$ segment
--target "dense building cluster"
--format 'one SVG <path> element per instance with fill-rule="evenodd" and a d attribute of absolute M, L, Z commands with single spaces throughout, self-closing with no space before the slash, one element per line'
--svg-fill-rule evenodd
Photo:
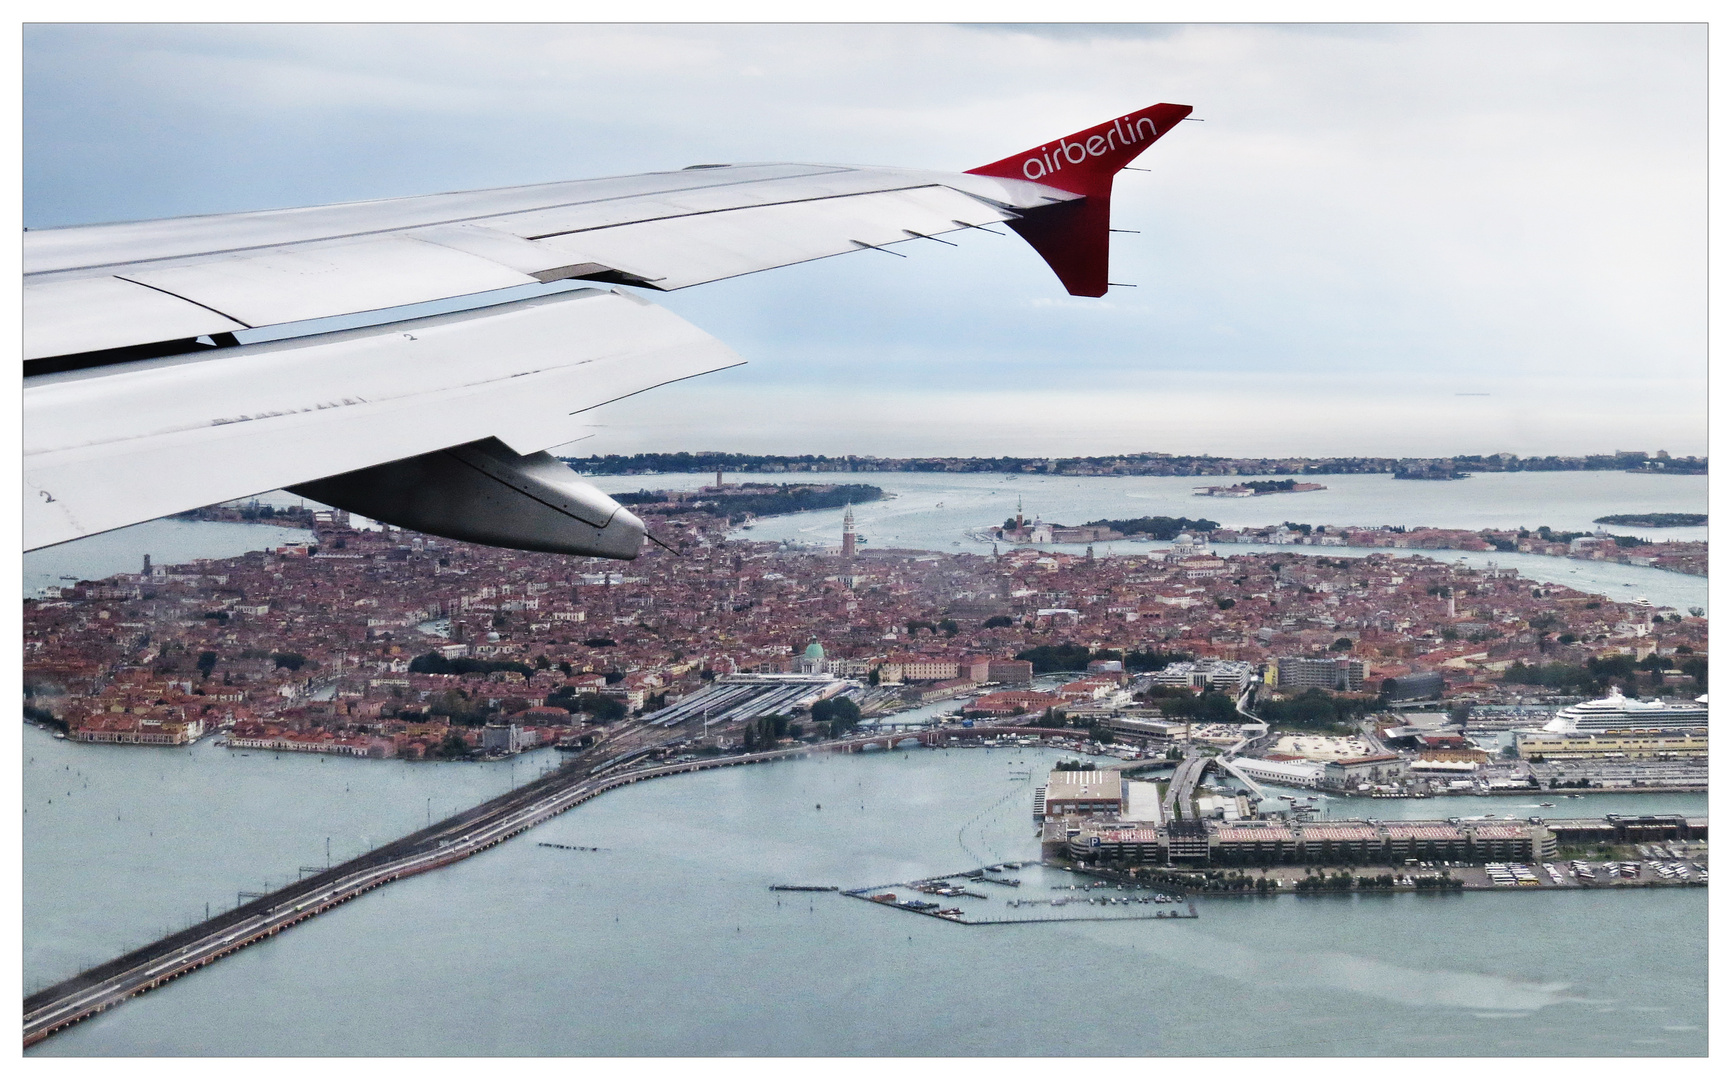
<path fill-rule="evenodd" d="M 1195 689 L 1241 688 L 1267 675 L 1271 693 L 1315 687 L 1374 693 L 1396 680 L 1489 702 L 1545 692 L 1543 685 L 1505 682 L 1503 675 L 1624 655 L 1645 664 L 1656 687 L 1697 694 L 1696 679 L 1673 666 L 1706 655 L 1705 619 L 1522 580 L 1508 569 L 1479 570 L 1390 554 L 1356 558 L 1279 552 L 1220 556 L 1198 541 L 1146 555 L 1101 558 L 1019 549 L 996 556 L 895 551 L 848 555 L 723 540 L 711 518 L 651 516 L 651 530 L 683 549 L 678 556 L 654 548 L 630 565 L 488 548 L 388 530 L 355 530 L 343 514 L 321 514 L 317 543 L 85 582 L 25 605 L 25 682 L 35 714 L 105 741 L 178 741 L 221 726 L 261 747 L 416 757 L 592 738 L 600 723 L 677 701 L 722 674 L 799 671 L 815 639 L 825 673 L 876 685 L 873 694 L 925 701 L 999 683 L 986 714 L 1034 711 L 1017 688 L 1056 655 L 1073 671 L 1102 654 L 1189 659 L 1201 665 L 1170 674 Z M 1060 690 L 1059 703 L 1118 689 L 1120 675 L 1097 671 Z"/>
<path fill-rule="evenodd" d="M 1472 530 L 1393 527 L 1311 526 L 1307 524 L 1286 523 L 1257 529 L 1219 529 L 1210 534 L 1214 543 L 1247 543 L 1325 547 L 1383 548 L 1399 550 L 1454 550 L 1476 552 L 1515 552 L 1652 567 L 1706 576 L 1708 564 L 1706 541 L 1653 541 L 1636 536 L 1612 534 L 1601 528 L 1592 533 L 1554 532 L 1546 526 L 1538 529 Z"/>

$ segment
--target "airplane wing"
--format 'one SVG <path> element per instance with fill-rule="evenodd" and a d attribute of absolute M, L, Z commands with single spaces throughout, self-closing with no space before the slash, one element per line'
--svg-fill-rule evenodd
<path fill-rule="evenodd" d="M 392 318 L 395 308 L 557 281 L 588 281 L 660 292 L 825 257 L 1001 223 L 1025 236 L 1075 295 L 1104 295 L 1111 177 L 1189 113 L 1189 106 L 1159 104 L 966 173 L 805 164 L 700 165 L 672 172 L 302 208 L 29 231 L 24 236 L 25 550 L 279 487 L 406 528 L 504 546 L 631 559 L 643 541 L 642 523 L 544 452 L 584 435 L 590 410 L 633 393 L 744 362 L 719 342 L 634 292 L 587 288 L 416 319 Z M 321 334 L 299 324 L 376 312 L 376 325 Z"/>

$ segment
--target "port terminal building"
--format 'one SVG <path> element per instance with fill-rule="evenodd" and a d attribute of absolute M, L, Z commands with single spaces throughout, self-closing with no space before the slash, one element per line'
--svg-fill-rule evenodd
<path fill-rule="evenodd" d="M 1552 819 L 1546 823 L 1563 844 L 1600 843 L 1645 843 L 1663 840 L 1706 840 L 1708 836 L 1708 818 L 1671 814 L 1641 815 L 1612 815 L 1601 818 L 1567 819 Z"/>

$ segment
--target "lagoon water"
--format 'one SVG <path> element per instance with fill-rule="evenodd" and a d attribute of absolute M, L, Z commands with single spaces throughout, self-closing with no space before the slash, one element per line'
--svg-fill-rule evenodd
<path fill-rule="evenodd" d="M 1708 512 L 1705 476 L 1653 476 L 1616 472 L 1491 473 L 1451 482 L 1397 481 L 1384 474 L 1311 477 L 1328 487 L 1326 491 L 1231 499 L 1198 497 L 1192 493 L 1199 484 L 1232 482 L 1232 477 L 1047 477 L 1007 474 L 889 473 L 818 474 L 731 474 L 729 480 L 776 482 L 851 482 L 875 484 L 896 497 L 854 507 L 856 528 L 870 546 L 989 554 L 993 544 L 972 539 L 969 530 L 1000 524 L 1022 503 L 1025 515 L 1072 525 L 1098 519 L 1155 516 L 1206 518 L 1231 527 L 1262 526 L 1288 521 L 1335 525 L 1391 525 L 1473 529 L 1551 526 L 1554 530 L 1594 531 L 1593 518 L 1617 513 Z M 1516 568 L 1525 578 L 1577 588 L 1623 601 L 1643 597 L 1660 606 L 1707 608 L 1707 579 L 1670 571 L 1517 553 L 1438 552 L 1397 554 Z M 836 509 L 767 518 L 733 534 L 737 538 L 821 545 L 839 545 L 843 511 Z M 689 490 L 713 482 L 712 473 L 592 477 L 598 485 L 611 492 L 664 488 Z M 1274 550 L 1301 555 L 1360 556 L 1384 549 L 1281 547 L 1219 544 L 1218 554 Z M 1604 527 L 1656 539 L 1706 540 L 1709 528 L 1640 529 Z M 1118 541 L 1092 545 L 1097 554 L 1138 554 L 1167 547 L 1160 543 Z M 1049 544 L 1046 549 L 1081 553 L 1086 545 Z"/>
<path fill-rule="evenodd" d="M 976 749 L 867 754 L 693 774 L 617 790 L 477 858 L 390 886 L 59 1034 L 32 1055 L 1481 1055 L 1696 1055 L 1706 1053 L 1706 890 L 1200 900 L 1201 919 L 964 927 L 832 895 L 770 893 L 770 883 L 870 885 L 1039 855 L 1029 814 L 1033 784 L 1060 755 L 1046 750 Z M 212 746 L 163 750 L 77 746 L 25 729 L 25 983 L 42 983 L 201 912 L 203 903 L 323 863 L 326 834 L 337 857 L 423 821 L 429 795 L 436 813 L 500 790 L 504 767 L 241 756 Z M 1376 814 L 1531 813 L 1531 797 L 1375 803 Z M 1706 809 L 1705 796 L 1603 796 L 1568 801 L 1567 814 Z M 603 848 L 585 853 L 537 846 L 541 841 Z M 518 781 L 538 765 L 518 759 Z"/>
<path fill-rule="evenodd" d="M 1072 524 L 1098 519 L 1163 515 L 1207 518 L 1229 526 L 1261 526 L 1289 520 L 1314 524 L 1480 528 L 1548 525 L 1557 530 L 1593 531 L 1593 518 L 1616 513 L 1707 512 L 1707 478 L 1603 472 L 1491 473 L 1451 482 L 1396 481 L 1385 475 L 1317 476 L 1327 491 L 1238 499 L 1202 498 L 1192 494 L 1198 484 L 1232 479 L 1199 477 L 1045 477 L 1015 474 L 882 473 L 729 474 L 728 481 L 872 483 L 895 497 L 855 507 L 856 527 L 869 546 L 987 554 L 993 546 L 969 538 L 970 530 L 1000 523 L 1014 512 L 1019 498 L 1027 515 Z M 24 559 L 26 597 L 73 579 L 136 571 L 145 552 L 159 564 L 230 555 L 311 538 L 309 533 L 281 527 L 162 519 L 30 553 Z M 1436 552 L 1430 558 L 1514 567 L 1531 580 L 1561 584 L 1627 601 L 1638 597 L 1680 609 L 1708 606 L 1706 579 L 1662 570 L 1513 553 Z M 840 544 L 842 510 L 823 510 L 764 519 L 735 537 L 817 545 Z M 664 488 L 691 490 L 713 482 L 713 474 L 650 474 L 590 478 L 609 493 Z M 1221 553 L 1278 550 L 1307 555 L 1363 556 L 1369 549 L 1220 545 Z M 1621 530 L 1656 539 L 1706 540 L 1704 527 Z M 1099 554 L 1137 554 L 1167 545 L 1122 541 L 1093 545 Z M 1080 552 L 1084 545 L 1053 545 L 1049 549 Z M 276 492 L 282 503 L 305 501 Z"/>
<path fill-rule="evenodd" d="M 286 544 L 312 541 L 316 536 L 307 530 L 247 523 L 190 521 L 162 518 L 24 554 L 23 561 L 23 592 L 26 597 L 42 596 L 42 589 L 72 584 L 78 580 L 98 580 L 117 573 L 139 573 L 144 555 L 149 554 L 156 565 L 172 565 L 198 559 L 219 559 Z"/>
<path fill-rule="evenodd" d="M 1487 473 L 1456 481 L 1398 481 L 1385 474 L 1324 475 L 1299 478 L 1326 485 L 1327 490 L 1245 498 L 1207 498 L 1193 494 L 1199 485 L 1228 485 L 1241 478 L 1172 476 L 1082 477 L 987 473 L 729 473 L 726 482 L 873 484 L 900 496 L 895 502 L 865 504 L 855 510 L 860 531 L 874 524 L 873 544 L 906 547 L 947 547 L 971 527 L 997 524 L 1015 513 L 1019 498 L 1028 517 L 1073 524 L 1101 518 L 1129 518 L 1159 515 L 1214 519 L 1226 527 L 1263 526 L 1290 520 L 1314 524 L 1478 529 L 1550 526 L 1554 530 L 1594 531 L 1593 518 L 1612 514 L 1707 511 L 1707 476 L 1671 476 L 1600 471 Z M 590 477 L 591 482 L 610 492 L 660 489 L 690 490 L 714 482 L 713 473 Z M 1642 529 L 1605 526 L 1609 530 L 1656 538 L 1706 540 L 1707 528 Z M 840 512 L 835 513 L 836 528 L 823 539 L 839 543 Z M 762 529 L 797 516 L 762 522 Z"/>
<path fill-rule="evenodd" d="M 1032 786 L 1059 754 L 1032 750 L 954 750 L 853 756 L 682 776 L 616 791 L 479 857 L 381 890 L 54 1037 L 32 1055 L 633 1055 L 1697 1055 L 1706 1053 L 1706 890 L 1200 900 L 1200 920 L 962 927 L 828 894 L 773 894 L 772 882 L 869 885 L 1039 854 L 1029 814 Z M 297 875 L 359 851 L 520 783 L 557 761 L 551 751 L 493 764 L 414 764 L 229 751 L 209 742 L 178 750 L 75 745 L 24 728 L 24 989 L 35 989 Z M 1453 483 L 1395 482 L 1385 476 L 1321 477 L 1329 492 L 1231 501 L 1190 496 L 1199 478 L 1081 478 L 901 473 L 811 477 L 876 483 L 899 497 L 855 508 L 860 531 L 874 546 L 989 551 L 965 535 L 1016 510 L 1066 522 L 1167 513 L 1253 526 L 1277 522 L 1586 528 L 1602 513 L 1706 511 L 1706 479 L 1605 473 L 1489 474 Z M 306 537 L 278 527 L 158 521 L 26 556 L 26 589 L 136 569 L 146 550 L 157 563 L 221 557 Z M 1707 810 L 1705 795 L 1604 795 L 1537 807 L 1541 798 L 1325 801 L 1330 816 L 1571 815 Z M 1499 554 L 1528 577 L 1681 607 L 1706 604 L 1706 580 L 1648 569 Z M 836 543 L 840 510 L 764 520 L 742 537 Z M 704 476 L 598 477 L 612 491 L 708 484 Z M 538 841 L 602 847 L 599 853 L 540 848 Z M 1634 532 L 1701 539 L 1702 529 Z M 1345 549 L 1297 549 L 1294 554 L 1355 554 Z"/>

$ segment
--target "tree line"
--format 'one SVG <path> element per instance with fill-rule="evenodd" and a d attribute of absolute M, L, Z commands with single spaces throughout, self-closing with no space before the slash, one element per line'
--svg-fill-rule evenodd
<path fill-rule="evenodd" d="M 1219 523 L 1205 518 L 1191 519 L 1186 517 L 1148 516 L 1130 519 L 1102 519 L 1085 523 L 1085 527 L 1100 527 L 1109 528 L 1128 536 L 1146 535 L 1157 541 L 1171 541 L 1181 533 L 1205 533 L 1219 528 Z"/>

